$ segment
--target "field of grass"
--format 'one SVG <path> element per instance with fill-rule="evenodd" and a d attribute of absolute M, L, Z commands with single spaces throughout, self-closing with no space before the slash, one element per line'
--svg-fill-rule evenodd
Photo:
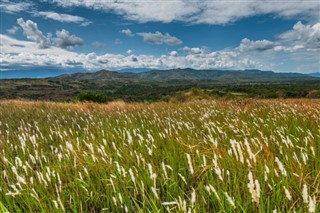
<path fill-rule="evenodd" d="M 220 100 L 185 103 L 172 103 L 130 104 L 119 102 L 103 105 L 88 103 L 64 103 L 5 101 L 0 102 L 0 212 L 190 212 L 319 212 L 320 190 L 320 100 L 256 100 L 224 101 Z"/>

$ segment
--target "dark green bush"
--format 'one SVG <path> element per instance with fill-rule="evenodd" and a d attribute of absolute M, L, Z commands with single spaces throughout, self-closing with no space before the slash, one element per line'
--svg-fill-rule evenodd
<path fill-rule="evenodd" d="M 77 97 L 77 100 L 82 101 L 87 101 L 91 102 L 104 103 L 108 101 L 110 101 L 110 100 L 106 94 L 99 92 L 93 93 L 95 92 L 84 92 L 80 93 Z"/>

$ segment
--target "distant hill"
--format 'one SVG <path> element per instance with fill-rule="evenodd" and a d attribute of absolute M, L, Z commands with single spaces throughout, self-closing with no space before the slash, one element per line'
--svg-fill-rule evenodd
<path fill-rule="evenodd" d="M 71 74 L 66 74 L 58 76 L 57 78 L 69 79 L 86 80 L 90 80 L 109 79 L 123 79 L 128 78 L 128 79 L 132 78 L 136 78 L 136 74 L 134 73 L 128 72 L 120 73 L 115 71 L 103 70 L 99 70 L 101 71 L 94 72 L 80 73 L 82 72 Z"/>
<path fill-rule="evenodd" d="M 315 72 L 317 73 L 312 73 L 308 74 L 309 76 L 316 77 L 320 78 L 320 72 Z"/>
<path fill-rule="evenodd" d="M 21 79 L 34 78 L 32 79 L 39 78 L 45 78 L 58 76 L 66 73 L 70 74 L 80 72 L 80 70 L 73 70 L 67 69 L 69 70 L 63 69 L 41 68 L 37 69 L 33 69 L 17 70 L 0 71 L 0 80 L 3 79 Z"/>
<path fill-rule="evenodd" d="M 145 72 L 151 70 L 150 68 L 123 68 L 125 69 L 115 70 L 115 71 L 120 73 L 129 72 L 136 73 Z"/>
<path fill-rule="evenodd" d="M 157 70 L 155 70 L 137 73 L 127 72 L 121 73 L 113 71 L 103 70 L 96 72 L 88 73 L 84 73 L 66 74 L 58 76 L 57 78 L 62 78 L 83 80 L 106 79 L 129 79 L 152 80 L 206 80 L 229 81 L 280 81 L 303 80 L 311 80 L 315 78 L 308 75 L 296 73 L 276 73 L 271 71 L 251 70 L 197 70 L 189 68 L 184 69 Z"/>
<path fill-rule="evenodd" d="M 150 79 L 173 80 L 208 80 L 206 79 L 214 80 L 212 79 L 221 80 L 246 80 L 250 81 L 271 80 L 290 80 L 299 79 L 310 78 L 309 76 L 301 74 L 295 73 L 275 73 L 271 71 L 251 70 L 218 70 L 196 70 L 188 68 L 186 69 L 182 69 L 160 70 L 155 70 L 147 72 L 139 73 L 137 78 L 144 79 Z"/>

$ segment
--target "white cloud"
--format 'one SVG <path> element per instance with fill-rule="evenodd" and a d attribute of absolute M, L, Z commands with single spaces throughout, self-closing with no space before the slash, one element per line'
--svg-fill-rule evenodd
<path fill-rule="evenodd" d="M 55 55 L 59 56 L 63 55 L 70 56 L 74 56 L 77 54 L 76 53 L 56 47 L 52 46 L 48 48 L 44 49 L 38 49 L 37 47 L 37 43 L 35 42 L 18 40 L 9 36 L 1 34 L 0 33 L 1 49 L 1 53 L 10 54 L 17 54 L 21 53 L 25 54 L 29 54 L 50 55 Z"/>
<path fill-rule="evenodd" d="M 47 37 L 43 35 L 42 31 L 38 29 L 37 23 L 34 22 L 30 20 L 25 21 L 21 18 L 20 18 L 16 20 L 18 24 L 23 30 L 24 35 L 30 40 L 34 41 L 37 44 L 38 48 L 42 49 L 49 48 L 51 45 L 50 37 L 51 39 L 51 34 L 47 34 L 49 35 Z M 82 39 L 74 35 L 70 35 L 69 31 L 63 29 L 60 31 L 56 31 L 56 38 L 53 38 L 57 46 L 66 49 L 71 49 L 76 46 L 80 46 L 84 43 Z"/>
<path fill-rule="evenodd" d="M 92 42 L 92 45 L 97 48 L 100 49 L 98 48 L 102 48 L 106 46 L 105 43 L 97 41 L 93 41 L 95 42 Z"/>
<path fill-rule="evenodd" d="M 33 14 L 33 16 L 38 16 L 42 17 L 46 19 L 50 19 L 61 22 L 76 23 L 81 25 L 82 26 L 86 26 L 92 23 L 92 22 L 82 17 L 66 14 L 57 13 L 52 11 L 40 11 L 34 10 L 34 4 L 29 1 L 21 2 L 17 2 L 6 0 L 1 0 L 0 4 L 0 8 L 1 12 L 9 13 L 12 14 L 20 12 L 25 12 Z"/>
<path fill-rule="evenodd" d="M 1 0 L 0 5 L 0 9 L 1 13 L 3 12 L 8 13 L 12 13 L 10 14 L 17 13 L 23 11 L 29 11 L 33 6 L 33 4 L 27 1 L 25 2 L 15 2 L 7 0 Z"/>
<path fill-rule="evenodd" d="M 169 54 L 170 56 L 177 57 L 178 55 L 177 51 L 171 51 Z"/>
<path fill-rule="evenodd" d="M 133 51 L 130 49 L 126 51 L 127 54 L 131 54 Z"/>
<path fill-rule="evenodd" d="M 145 32 L 137 33 L 139 35 L 143 37 L 144 41 L 153 44 L 161 44 L 174 45 L 178 45 L 182 43 L 183 42 L 179 39 L 173 36 L 172 37 L 169 33 L 161 34 L 163 33 L 156 31 L 158 32 L 153 33 L 149 32 Z"/>
<path fill-rule="evenodd" d="M 200 47 L 202 48 L 196 47 L 191 48 L 187 47 L 184 47 L 183 50 L 186 54 L 191 55 L 202 54 L 206 54 L 210 52 L 210 50 L 206 47 Z"/>
<path fill-rule="evenodd" d="M 18 32 L 19 28 L 16 26 L 14 26 L 6 31 L 10 34 L 16 34 Z"/>
<path fill-rule="evenodd" d="M 302 49 L 302 47 L 308 50 L 313 51 L 319 51 L 320 47 L 320 22 L 316 23 L 313 25 L 306 25 L 302 24 L 299 20 L 293 27 L 293 29 L 280 35 L 279 37 L 282 43 L 289 45 L 287 44 L 289 44 L 297 49 Z"/>
<path fill-rule="evenodd" d="M 138 62 L 138 58 L 136 56 L 132 55 L 130 55 L 130 58 L 132 62 Z"/>
<path fill-rule="evenodd" d="M 241 41 L 240 46 L 233 50 L 242 52 L 243 57 L 248 56 L 255 61 L 264 61 L 265 64 L 269 64 L 272 70 L 304 72 L 318 72 L 320 69 L 320 64 L 319 62 L 320 56 L 319 52 L 320 48 L 320 23 L 310 24 L 310 25 L 297 22 L 292 29 L 279 35 L 274 41 L 263 40 L 253 41 L 246 38 Z"/>
<path fill-rule="evenodd" d="M 236 50 L 224 50 L 212 52 L 207 50 L 203 51 L 203 48 L 190 48 L 191 50 L 202 49 L 202 51 L 198 52 L 185 52 L 188 54 L 183 58 L 186 60 L 186 64 L 190 66 L 184 66 L 199 69 L 241 69 L 252 68 L 267 69 L 269 65 L 265 65 L 257 60 L 253 60 L 250 56 L 242 54 Z"/>
<path fill-rule="evenodd" d="M 179 54 L 174 50 L 165 55 L 158 56 L 148 55 L 133 55 L 130 50 L 125 54 L 110 54 L 110 53 L 98 55 L 95 53 L 83 54 L 72 52 L 72 51 L 52 46 L 46 49 L 37 49 L 38 45 L 36 41 L 21 41 L 6 35 L 0 35 L 1 47 L 0 57 L 3 69 L 7 69 L 25 67 L 35 67 L 48 66 L 60 68 L 70 68 L 79 67 L 90 70 L 109 69 L 138 68 L 152 68 L 157 69 L 184 68 L 188 67 L 196 69 L 242 69 L 255 68 L 264 70 L 310 72 L 315 72 L 320 70 L 319 57 L 319 48 L 317 44 L 319 24 L 309 25 L 304 25 L 298 22 L 291 30 L 282 34 L 274 41 L 262 40 L 254 41 L 247 39 L 243 39 L 237 48 L 230 49 L 226 49 L 218 51 L 212 51 L 206 47 L 186 47 L 182 48 L 183 53 Z"/>
<path fill-rule="evenodd" d="M 244 52 L 253 51 L 258 51 L 262 52 L 264 51 L 271 50 L 277 52 L 294 52 L 309 51 L 314 52 L 319 51 L 320 47 L 320 22 L 313 25 L 304 25 L 299 20 L 293 27 L 293 29 L 283 33 L 279 35 L 277 39 L 274 41 L 265 40 L 261 40 L 253 41 L 246 38 L 242 39 L 241 44 L 240 42 L 239 50 Z"/>
<path fill-rule="evenodd" d="M 18 24 L 23 30 L 24 35 L 29 39 L 36 42 L 37 43 L 39 48 L 46 48 L 50 47 L 50 39 L 43 35 L 42 31 L 39 30 L 37 25 L 38 24 L 30 20 L 27 20 L 26 22 L 21 18 L 20 18 L 16 20 Z"/>
<path fill-rule="evenodd" d="M 120 31 L 123 35 L 124 34 L 129 37 L 133 37 L 134 35 L 130 29 L 124 29 Z"/>
<path fill-rule="evenodd" d="M 193 5 L 181 0 L 169 1 L 122 1 L 124 0 L 116 1 L 112 1 L 94 0 L 96 1 L 88 0 L 75 0 L 71 1 L 67 0 L 51 0 L 51 2 L 54 2 L 61 6 L 65 7 L 69 7 L 78 6 L 90 8 L 98 10 L 112 11 L 117 14 L 121 15 L 130 20 L 135 20 L 140 22 L 157 21 L 166 22 L 170 22 L 179 18 L 185 17 L 190 14 L 194 14 L 198 10 Z"/>
<path fill-rule="evenodd" d="M 199 1 L 196 6 L 199 10 L 198 13 L 189 17 L 189 21 L 196 23 L 219 24 L 226 24 L 248 17 L 252 17 L 258 15 L 272 15 L 276 17 L 289 18 L 294 18 L 298 17 L 303 19 L 308 20 L 314 21 L 319 19 L 319 15 L 320 3 L 316 1 L 305 0 L 297 1 L 286 1 L 285 4 L 282 0 L 278 2 L 270 0 L 252 0 L 248 1 L 237 0 L 233 1 Z"/>
<path fill-rule="evenodd" d="M 1 66 L 6 67 L 15 68 L 28 67 L 49 66 L 60 67 L 68 67 L 64 61 L 67 58 L 75 58 L 78 54 L 63 49 L 51 46 L 45 49 L 39 49 L 37 42 L 27 41 L 23 41 L 12 38 L 6 35 L 0 34 L 1 48 L 0 58 L 1 62 Z"/>
<path fill-rule="evenodd" d="M 150 55 L 136 55 L 108 54 L 97 55 L 96 53 L 80 54 L 57 47 L 52 47 L 45 49 L 36 49 L 37 45 L 35 42 L 18 40 L 5 35 L 0 35 L 2 50 L 0 57 L 4 68 L 34 67 L 49 66 L 61 68 L 68 68 L 79 67 L 91 70 L 108 69 L 137 68 L 156 68 L 160 69 L 173 68 L 182 68 L 189 67 L 197 69 L 230 68 L 237 69 L 255 67 L 262 67 L 259 63 L 247 58 L 241 58 L 241 54 L 231 51 L 209 52 L 204 52 L 200 54 L 192 54 L 184 56 L 180 56 L 174 51 L 170 54 L 157 57 Z"/>
<path fill-rule="evenodd" d="M 91 8 L 97 10 L 111 11 L 122 16 L 127 19 L 142 22 L 157 21 L 164 22 L 181 21 L 191 23 L 224 24 L 236 21 L 243 18 L 268 14 L 278 17 L 291 18 L 299 17 L 305 20 L 314 21 L 318 21 L 319 17 L 320 5 L 319 1 L 313 1 L 307 0 L 279 2 L 268 0 L 255 0 L 245 1 L 241 0 L 227 1 L 220 1 L 214 0 L 210 1 L 194 0 L 154 1 L 127 1 L 121 0 L 117 1 L 89 0 L 50 0 L 61 6 L 66 7 L 73 7 L 75 6 Z"/>
<path fill-rule="evenodd" d="M 40 16 L 46 19 L 50 19 L 61 22 L 72 23 L 80 24 L 82 26 L 86 26 L 92 23 L 92 22 L 84 18 L 83 17 L 66 14 L 57 13 L 52 11 L 42 11 L 38 12 L 37 11 L 33 12 L 34 16 Z"/>
<path fill-rule="evenodd" d="M 71 49 L 76 46 L 80 46 L 84 43 L 82 39 L 74 35 L 70 35 L 70 34 L 67 30 L 63 29 L 61 31 L 57 31 L 56 34 L 57 38 L 55 40 L 58 46 L 65 49 Z"/>
<path fill-rule="evenodd" d="M 239 47 L 241 51 L 264 51 L 269 50 L 274 48 L 275 46 L 274 42 L 268 41 L 269 40 L 264 40 L 252 41 L 246 38 L 245 38 L 241 40 L 240 47 Z"/>

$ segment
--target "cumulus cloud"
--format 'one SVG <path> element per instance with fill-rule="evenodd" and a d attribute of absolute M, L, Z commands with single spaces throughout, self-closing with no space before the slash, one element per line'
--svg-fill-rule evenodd
<path fill-rule="evenodd" d="M 152 68 L 157 69 L 184 68 L 188 67 L 196 69 L 242 69 L 255 68 L 264 70 L 310 72 L 319 70 L 319 53 L 317 43 L 318 24 L 310 25 L 304 25 L 298 22 L 292 29 L 279 35 L 274 41 L 262 40 L 255 41 L 247 39 L 243 39 L 237 48 L 229 49 L 225 49 L 217 51 L 212 51 L 206 47 L 187 47 L 182 48 L 184 54 L 179 54 L 174 50 L 165 55 L 158 56 L 148 55 L 132 55 L 131 50 L 124 54 L 110 54 L 112 53 L 100 54 L 92 53 L 86 54 L 76 53 L 59 47 L 51 46 L 45 49 L 38 49 L 38 44 L 36 40 L 26 41 L 17 40 L 7 35 L 0 35 L 1 47 L 1 51 L 0 56 L 2 68 L 6 69 L 24 67 L 35 67 L 48 66 L 60 68 L 74 68 L 76 67 L 90 70 L 109 69 L 138 68 Z M 70 37 L 70 33 L 63 32 Z"/>
<path fill-rule="evenodd" d="M 161 44 L 174 45 L 178 45 L 182 43 L 183 42 L 179 39 L 173 36 L 172 37 L 169 33 L 161 34 L 163 33 L 156 31 L 158 32 L 153 33 L 149 32 L 145 32 L 137 33 L 139 35 L 143 37 L 144 41 L 153 44 Z"/>
<path fill-rule="evenodd" d="M 29 39 L 36 42 L 37 43 L 39 48 L 46 48 L 50 47 L 50 39 L 43 35 L 42 31 L 39 30 L 37 25 L 38 24 L 30 20 L 27 20 L 26 22 L 21 18 L 20 18 L 16 20 L 18 24 L 23 30 L 24 35 Z"/>
<path fill-rule="evenodd" d="M 120 31 L 123 35 L 124 34 L 129 37 L 133 37 L 134 35 L 130 29 L 124 29 Z"/>
<path fill-rule="evenodd" d="M 282 43 L 293 46 L 294 46 L 299 49 L 299 47 L 301 48 L 305 48 L 309 50 L 319 50 L 320 48 L 320 22 L 316 23 L 313 25 L 305 25 L 299 21 L 293 27 L 293 29 L 282 34 L 279 37 Z"/>
<path fill-rule="evenodd" d="M 39 49 L 37 43 L 32 41 L 23 41 L 12 38 L 6 35 L 0 34 L 1 48 L 0 58 L 1 62 L 1 66 L 5 67 L 18 68 L 31 66 L 30 67 L 46 66 L 61 67 L 67 67 L 64 64 L 64 58 L 75 58 L 78 54 L 56 47 L 52 46 L 44 49 Z"/>
<path fill-rule="evenodd" d="M 130 58 L 132 62 L 138 62 L 138 58 L 136 56 L 132 55 L 130 55 Z"/>
<path fill-rule="evenodd" d="M 265 40 L 261 40 L 253 41 L 246 38 L 242 39 L 241 44 L 240 42 L 239 50 L 244 52 L 247 51 L 258 51 L 262 52 L 263 51 L 272 50 L 278 52 L 290 52 L 313 51 L 319 51 L 320 47 L 320 23 L 316 23 L 313 25 L 305 25 L 299 21 L 293 27 L 293 29 L 283 33 L 279 35 L 277 39 L 274 41 Z"/>
<path fill-rule="evenodd" d="M 131 54 L 133 51 L 130 49 L 126 51 L 127 54 Z"/>
<path fill-rule="evenodd" d="M 1 52 L 5 54 L 15 54 L 22 53 L 27 54 L 52 55 L 69 55 L 74 56 L 77 54 L 75 53 L 67 50 L 52 46 L 48 48 L 44 49 L 39 49 L 37 48 L 37 44 L 36 42 L 28 41 L 24 41 L 13 38 L 7 35 L 0 34 L 0 38 L 2 47 L 3 47 Z"/>
<path fill-rule="evenodd" d="M 58 46 L 65 49 L 71 49 L 75 47 L 76 46 L 80 46 L 84 43 L 82 39 L 74 35 L 70 35 L 69 31 L 62 29 L 61 31 L 57 31 L 56 34 L 57 38 L 55 40 Z"/>
<path fill-rule="evenodd" d="M 34 41 L 37 44 L 38 48 L 42 49 L 49 48 L 51 45 L 50 37 L 51 39 L 51 34 L 48 34 L 48 36 L 44 36 L 41 30 L 38 29 L 37 23 L 34 22 L 30 20 L 25 21 L 21 18 L 20 18 L 16 20 L 18 24 L 23 30 L 24 35 L 30 40 Z M 57 46 L 66 49 L 71 49 L 76 46 L 80 46 L 84 43 L 82 39 L 74 35 L 70 35 L 69 31 L 63 29 L 60 31 L 56 31 L 56 38 L 53 38 Z"/>
<path fill-rule="evenodd" d="M 246 38 L 241 41 L 240 46 L 234 49 L 240 51 L 243 55 L 247 55 L 256 61 L 263 61 L 270 64 L 272 69 L 277 70 L 305 72 L 320 71 L 319 59 L 320 41 L 320 23 L 310 24 L 304 24 L 299 21 L 294 25 L 292 29 L 279 35 L 274 41 L 263 40 L 253 41 Z"/>
<path fill-rule="evenodd" d="M 63 68 L 68 68 L 79 67 L 92 70 L 105 69 L 141 68 L 154 68 L 156 69 L 181 68 L 189 67 L 197 69 L 230 68 L 239 69 L 253 67 L 261 67 L 261 64 L 249 58 L 244 58 L 238 53 L 231 51 L 207 52 L 203 52 L 199 54 L 192 54 L 184 56 L 180 56 L 176 54 L 176 51 L 172 51 L 170 54 L 157 57 L 150 55 L 138 55 L 106 54 L 98 55 L 95 53 L 81 54 L 57 47 L 52 46 L 46 49 L 39 49 L 35 48 L 37 44 L 35 42 L 18 40 L 5 35 L 0 35 L 0 39 L 3 41 L 2 52 L 0 53 L 0 57 L 4 68 L 14 67 L 14 68 L 30 66 L 30 67 L 49 66 Z"/>
<path fill-rule="evenodd" d="M 16 34 L 18 32 L 19 28 L 20 27 L 14 26 L 12 28 L 8 29 L 7 30 L 8 33 L 11 34 Z"/>
<path fill-rule="evenodd" d="M 210 51 L 207 47 L 203 47 L 199 48 L 200 47 L 195 47 L 191 48 L 186 46 L 186 47 L 183 48 L 183 50 L 186 54 L 190 55 L 205 54 L 210 52 Z"/>
<path fill-rule="evenodd" d="M 264 51 L 269 50 L 274 48 L 275 46 L 274 42 L 273 42 L 266 40 L 262 40 L 252 41 L 246 38 L 245 38 L 241 40 L 240 49 L 242 51 Z"/>
<path fill-rule="evenodd" d="M 42 11 L 38 12 L 34 12 L 34 16 L 38 16 L 42 17 L 46 19 L 50 19 L 61 22 L 70 23 L 74 23 L 79 24 L 82 26 L 86 26 L 92 23 L 92 22 L 84 18 L 83 17 L 66 14 L 57 13 L 52 11 Z"/>
<path fill-rule="evenodd" d="M 177 57 L 178 55 L 177 51 L 172 51 L 168 54 L 173 57 Z"/>
<path fill-rule="evenodd" d="M 81 7 L 85 7 L 97 10 L 111 11 L 122 16 L 127 19 L 141 22 L 158 21 L 167 23 L 174 21 L 181 21 L 191 23 L 222 24 L 226 24 L 248 17 L 259 15 L 272 15 L 276 17 L 282 17 L 286 18 L 295 17 L 299 17 L 303 19 L 311 21 L 318 20 L 319 18 L 320 3 L 316 1 L 305 0 L 297 1 L 288 1 L 285 3 L 266 0 L 257 0 L 243 1 L 239 0 L 231 1 L 204 1 L 200 0 L 188 1 L 183 0 L 167 1 L 123 1 L 125 0 L 113 1 L 71 0 L 73 1 L 63 0 L 53 0 L 49 1 L 64 7 L 73 7 L 77 6 Z"/>
<path fill-rule="evenodd" d="M 33 4 L 27 1 L 25 2 L 15 2 L 7 0 L 1 0 L 0 5 L 0 11 L 3 12 L 13 14 L 13 13 L 17 13 L 23 11 L 29 11 L 33 6 Z"/>

